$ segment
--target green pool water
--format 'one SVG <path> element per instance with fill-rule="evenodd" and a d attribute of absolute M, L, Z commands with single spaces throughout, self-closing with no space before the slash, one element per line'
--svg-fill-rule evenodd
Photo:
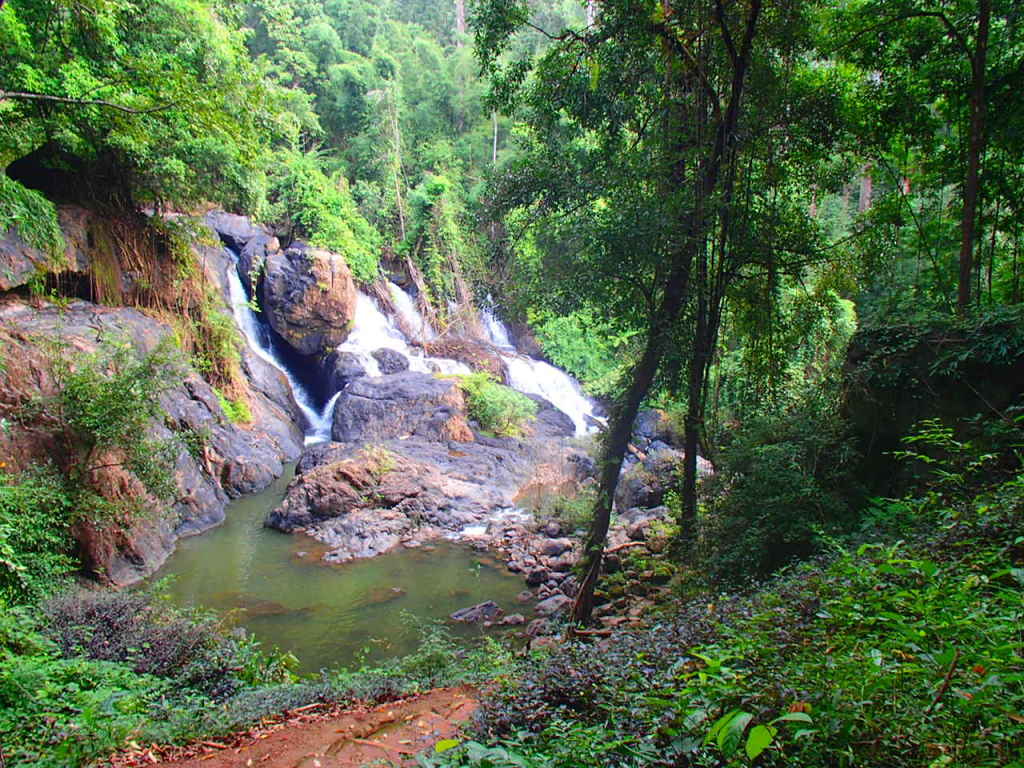
<path fill-rule="evenodd" d="M 408 550 L 341 565 L 328 565 L 319 560 L 324 547 L 308 536 L 284 534 L 262 527 L 267 512 L 279 503 L 291 478 L 292 469 L 265 491 L 236 501 L 229 506 L 225 524 L 204 534 L 179 541 L 177 550 L 154 578 L 172 577 L 169 593 L 177 603 L 198 605 L 224 613 L 267 646 L 276 646 L 299 657 L 301 672 L 311 673 L 327 667 L 351 664 L 364 655 L 371 661 L 408 653 L 416 648 L 419 635 L 407 614 L 423 619 L 445 619 L 452 611 L 486 600 L 495 600 L 506 612 L 530 615 L 528 607 L 516 603 L 515 596 L 525 588 L 522 580 L 488 555 L 451 542 L 437 541 L 433 546 Z M 466 638 L 494 631 L 449 622 L 454 632 Z"/>

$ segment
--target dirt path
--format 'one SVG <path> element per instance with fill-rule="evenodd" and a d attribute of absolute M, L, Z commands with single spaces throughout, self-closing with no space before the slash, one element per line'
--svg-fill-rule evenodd
<path fill-rule="evenodd" d="M 326 713 L 294 713 L 290 718 L 252 730 L 226 743 L 209 741 L 173 750 L 141 749 L 115 757 L 108 765 L 114 768 L 132 768 L 157 765 L 167 768 L 356 768 L 363 766 L 415 765 L 414 755 L 433 748 L 438 741 L 458 736 L 460 726 L 477 710 L 476 691 L 466 687 L 434 690 L 416 697 L 372 708 Z"/>

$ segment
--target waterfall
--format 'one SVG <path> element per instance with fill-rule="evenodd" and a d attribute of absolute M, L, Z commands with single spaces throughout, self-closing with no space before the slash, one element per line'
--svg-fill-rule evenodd
<path fill-rule="evenodd" d="M 389 281 L 388 287 L 392 300 L 399 315 L 413 333 L 413 340 L 430 341 L 436 339 L 437 334 L 427 321 L 417 310 L 414 299 L 396 284 Z"/>
<path fill-rule="evenodd" d="M 330 436 L 333 417 L 333 408 L 338 396 L 337 394 L 329 401 L 322 411 L 317 410 L 310 395 L 302 385 L 289 371 L 286 365 L 276 356 L 271 345 L 269 333 L 259 320 L 252 308 L 238 273 L 234 254 L 225 249 L 232 260 L 231 266 L 227 271 L 232 309 L 237 324 L 247 341 L 249 348 L 261 359 L 282 373 L 290 385 L 295 401 L 300 409 L 307 424 L 305 441 L 307 445 L 331 440 Z"/>
<path fill-rule="evenodd" d="M 501 357 L 505 363 L 508 373 L 509 384 L 512 388 L 525 393 L 538 395 L 546 399 L 571 418 L 576 428 L 576 435 L 583 435 L 595 429 L 587 421 L 588 416 L 593 418 L 593 403 L 584 395 L 578 382 L 565 372 L 543 361 L 516 354 L 502 353 Z"/>
<path fill-rule="evenodd" d="M 514 350 L 507 327 L 496 317 L 492 309 L 488 307 L 480 311 L 481 319 L 490 341 L 494 346 L 504 350 Z"/>

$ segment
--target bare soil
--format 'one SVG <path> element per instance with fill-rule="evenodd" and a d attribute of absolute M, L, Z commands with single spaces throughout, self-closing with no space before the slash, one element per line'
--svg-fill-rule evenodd
<path fill-rule="evenodd" d="M 224 740 L 199 742 L 185 747 L 142 747 L 116 756 L 107 763 L 108 768 L 137 768 L 154 765 L 169 768 L 356 768 L 363 766 L 398 766 L 415 765 L 414 755 L 433 749 L 437 741 L 459 737 L 460 728 L 478 708 L 476 690 L 466 687 L 433 690 L 415 697 L 371 708 L 360 708 L 342 711 L 317 709 L 320 705 L 293 711 L 274 721 L 265 721 L 253 729 Z"/>

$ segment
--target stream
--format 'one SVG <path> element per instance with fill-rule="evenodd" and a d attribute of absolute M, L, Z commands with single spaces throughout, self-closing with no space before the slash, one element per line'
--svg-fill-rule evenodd
<path fill-rule="evenodd" d="M 262 527 L 268 511 L 279 503 L 295 468 L 290 467 L 284 476 L 263 492 L 232 502 L 224 524 L 200 536 L 183 539 L 155 579 L 171 578 L 168 592 L 175 603 L 212 609 L 251 632 L 267 648 L 275 646 L 298 656 L 302 674 L 363 660 L 375 661 L 408 653 L 419 645 L 419 634 L 410 619 L 444 619 L 455 610 L 492 599 L 507 612 L 529 615 L 530 607 L 517 603 L 515 596 L 526 587 L 521 579 L 487 554 L 448 541 L 436 541 L 430 548 L 411 549 L 341 565 L 329 565 L 318 560 L 324 546 L 306 536 L 284 534 Z M 485 629 L 449 622 L 452 631 L 463 638 L 477 637 Z"/>

